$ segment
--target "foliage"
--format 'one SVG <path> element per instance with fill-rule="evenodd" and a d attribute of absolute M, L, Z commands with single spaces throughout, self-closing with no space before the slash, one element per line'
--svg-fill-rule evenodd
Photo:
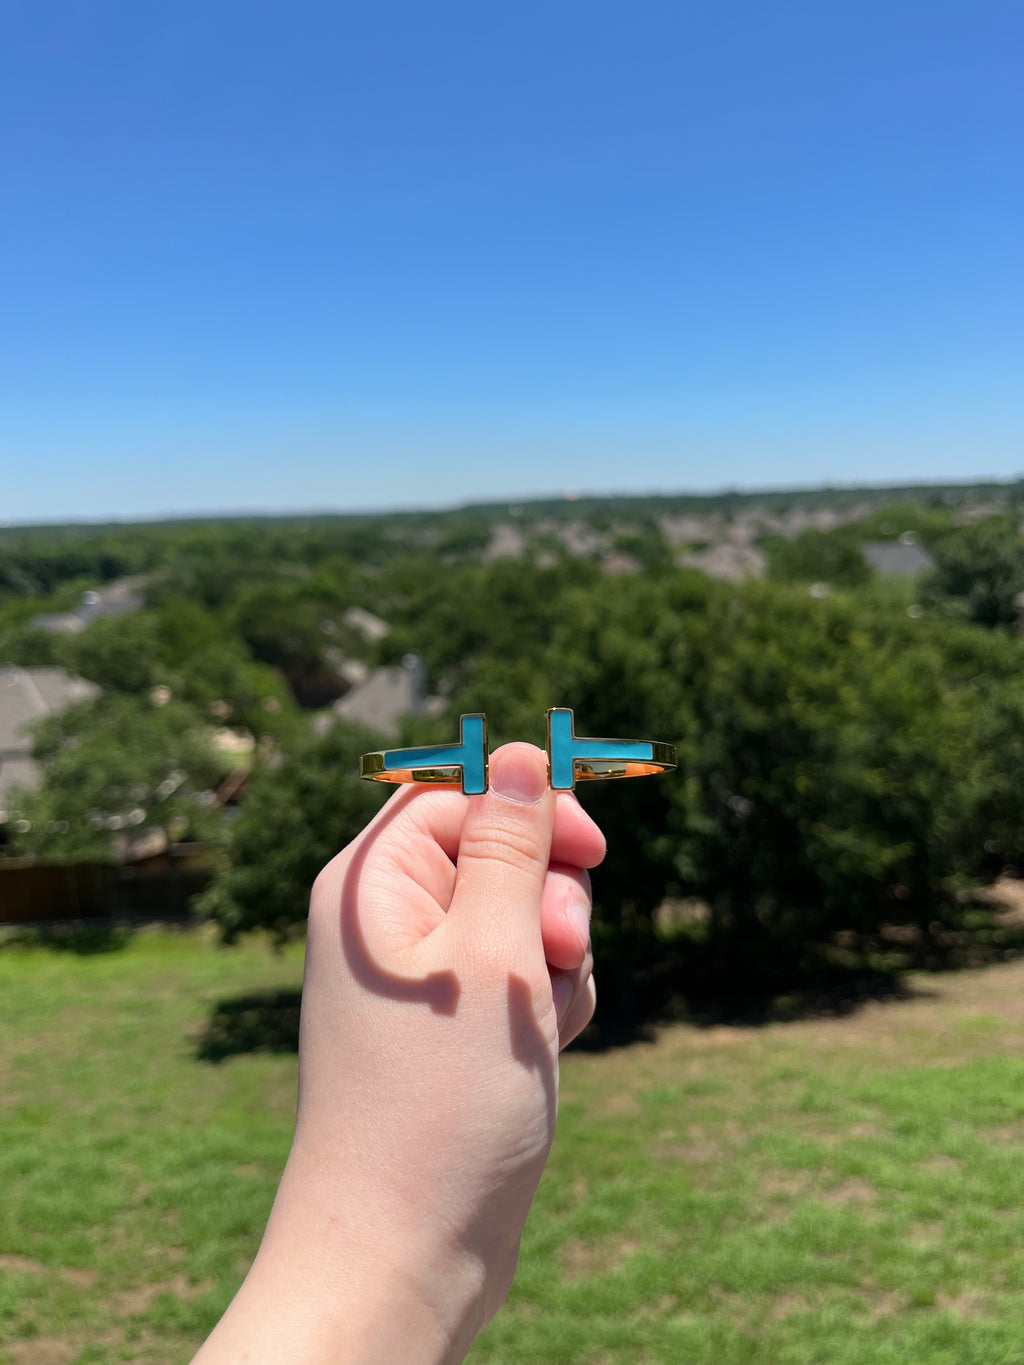
<path fill-rule="evenodd" d="M 840 534 L 844 534 L 860 543 L 866 540 L 891 540 L 908 535 L 933 549 L 954 526 L 952 508 L 957 504 L 951 500 L 941 502 L 934 497 L 927 500 L 904 500 L 880 506 L 840 528 Z"/>
<path fill-rule="evenodd" d="M 224 758 L 215 751 L 195 712 L 178 702 L 159 708 L 138 697 L 114 694 L 76 707 L 39 727 L 35 753 L 44 765 L 46 781 L 41 789 L 12 797 L 11 853 L 46 858 L 49 862 L 115 861 L 119 839 L 146 829 L 161 829 L 169 840 L 210 837 L 215 825 L 211 796 L 227 770 Z"/>
<path fill-rule="evenodd" d="M 486 547 L 490 540 L 490 527 L 483 518 L 460 516 L 448 520 L 440 532 L 436 547 L 439 554 L 450 557 L 478 556 Z"/>
<path fill-rule="evenodd" d="M 249 587 L 236 601 L 232 615 L 233 624 L 255 660 L 279 669 L 288 679 L 297 680 L 323 669 L 325 648 L 333 621 L 326 619 L 334 605 L 322 600 L 304 581 L 267 582 Z"/>
<path fill-rule="evenodd" d="M 16 627 L 0 634 L 0 658 L 27 666 L 60 666 L 95 683 L 111 694 L 148 697 L 154 688 L 167 689 L 171 696 L 201 709 L 210 718 L 248 728 L 255 734 L 274 732 L 289 724 L 294 705 L 290 690 L 278 671 L 254 660 L 245 643 L 219 616 L 186 597 L 163 597 L 160 607 L 94 621 L 81 634 L 55 634 Z"/>
<path fill-rule="evenodd" d="M 666 896 L 696 897 L 708 907 L 710 937 L 718 953 L 736 965 L 745 956 L 749 971 L 770 970 L 781 955 L 797 962 L 844 930 L 872 933 L 883 923 L 959 923 L 963 912 L 957 893 L 1024 856 L 1024 827 L 1014 789 L 1024 731 L 1022 646 L 896 614 L 866 619 L 854 596 L 815 600 L 806 593 L 763 583 L 730 589 L 690 573 L 658 580 L 620 579 L 568 596 L 548 640 L 521 641 L 516 665 L 481 656 L 452 710 L 486 709 L 497 735 L 535 736 L 547 705 L 574 705 L 578 732 L 668 739 L 680 747 L 680 772 L 653 782 L 613 784 L 579 794 L 612 835 L 608 860 L 595 879 L 603 913 L 611 923 L 644 929 Z"/>
<path fill-rule="evenodd" d="M 224 871 L 198 902 L 198 911 L 216 921 L 223 939 L 231 943 L 242 933 L 255 928 L 266 929 L 281 944 L 304 926 L 310 888 L 319 870 L 359 832 L 387 795 L 386 790 L 358 778 L 359 755 L 381 745 L 378 739 L 357 727 L 338 724 L 320 738 L 308 733 L 287 756 L 254 771 L 241 815 L 226 834 Z"/>
<path fill-rule="evenodd" d="M 820 582 L 849 587 L 865 584 L 871 577 L 871 571 L 858 544 L 853 543 L 848 535 L 809 528 L 791 539 L 779 536 L 766 537 L 760 544 L 768 559 L 770 577 L 783 582 Z"/>
<path fill-rule="evenodd" d="M 935 548 L 936 567 L 924 584 L 922 595 L 923 601 L 985 627 L 1013 625 L 1017 619 L 1016 597 L 1024 591 L 1024 540 L 1014 518 L 994 516 L 958 528 L 943 538 Z"/>
<path fill-rule="evenodd" d="M 760 544 L 767 557 L 770 577 L 781 582 L 806 583 L 820 582 L 837 587 L 853 588 L 869 583 L 874 577 L 861 550 L 865 542 L 910 536 L 935 550 L 949 534 L 953 524 L 950 509 L 913 502 L 898 502 L 872 511 L 828 530 L 810 527 L 791 537 L 775 535 L 765 537 Z"/>
<path fill-rule="evenodd" d="M 396 661 L 409 650 L 418 653 L 435 685 L 449 691 L 460 685 L 479 656 L 487 655 L 511 664 L 534 640 L 543 640 L 560 615 L 564 594 L 570 587 L 595 585 L 601 578 L 599 567 L 585 560 L 566 558 L 549 567 L 532 560 L 501 560 L 485 568 L 463 565 L 443 566 L 427 555 L 399 559 L 380 576 L 379 588 L 393 631 L 385 643 L 389 660 Z"/>
<path fill-rule="evenodd" d="M 680 772 L 669 778 L 580 789 L 612 836 L 610 858 L 597 877 L 603 934 L 613 936 L 620 971 L 653 939 L 656 910 L 667 898 L 686 896 L 705 908 L 690 931 L 717 960 L 755 972 L 775 960 L 801 965 L 851 931 L 868 938 L 883 924 L 958 925 L 965 915 L 959 894 L 1024 857 L 1015 781 L 1022 762 L 1021 645 L 973 623 L 998 623 L 1022 562 L 1015 524 L 1008 515 L 954 529 L 951 516 L 970 493 L 947 490 L 901 502 L 851 491 L 758 499 L 778 511 L 831 506 L 852 522 L 767 543 L 773 581 L 732 587 L 672 567 L 657 518 L 673 512 L 743 513 L 751 498 L 591 500 L 372 518 L 274 519 L 171 525 L 98 534 L 0 535 L 10 586 L 0 605 L 0 656 L 13 662 L 59 664 L 104 686 L 106 707 L 154 717 L 151 698 L 166 700 L 193 737 L 213 722 L 240 727 L 257 737 L 260 755 L 238 825 L 223 834 L 226 864 L 207 905 L 229 936 L 265 922 L 279 938 L 301 922 L 310 880 L 381 796 L 347 775 L 371 740 L 314 739 L 293 695 L 310 705 L 328 701 L 341 657 L 396 663 L 410 650 L 422 658 L 430 690 L 450 701 L 446 718 L 407 720 L 403 742 L 449 739 L 461 710 L 486 710 L 493 741 L 543 737 L 543 713 L 551 704 L 574 706 L 580 732 L 671 739 L 680 746 Z M 145 572 L 147 606 L 133 615 L 97 621 L 79 635 L 55 636 L 29 630 L 31 616 L 81 589 L 81 573 Z M 909 530 L 929 545 L 939 564 L 920 609 L 908 601 L 909 587 L 870 576 L 859 549 L 864 538 L 895 537 Z M 559 534 L 571 520 L 638 555 L 641 572 L 609 580 L 596 558 L 571 555 Z M 80 814 L 72 788 L 72 751 L 50 752 L 40 818 L 46 829 Z M 532 548 L 520 559 L 481 562 L 491 528 L 512 516 Z M 344 624 L 348 605 L 368 607 L 392 626 L 384 642 L 371 646 Z M 155 721 L 141 744 L 176 770 L 182 737 Z M 95 805 L 131 765 L 120 757 L 80 785 Z M 832 596 L 816 601 L 806 584 L 829 581 Z M 544 536 L 556 534 L 557 556 L 537 552 Z M 1019 489 L 997 494 L 1011 508 Z"/>
<path fill-rule="evenodd" d="M 169 687 L 170 691 L 223 723 L 249 730 L 255 735 L 278 734 L 293 723 L 294 704 L 289 689 L 277 670 L 253 659 L 242 639 L 232 633 L 220 617 L 187 598 L 167 598 L 155 614 L 156 640 L 154 654 L 159 663 L 159 682 Z"/>
<path fill-rule="evenodd" d="M 139 613 L 95 620 L 82 634 L 63 637 L 65 656 L 72 671 L 113 692 L 139 694 L 164 681 L 159 650 L 158 623 L 150 613 Z"/>
<path fill-rule="evenodd" d="M 649 517 L 642 519 L 630 529 L 617 535 L 614 544 L 614 551 L 633 557 L 644 569 L 655 570 L 667 568 L 672 562 L 672 552 L 655 518 Z"/>
<path fill-rule="evenodd" d="M 6 595 L 24 598 L 45 597 L 56 591 L 62 584 L 84 580 L 93 585 L 140 572 L 156 564 L 162 549 L 160 538 L 133 530 L 89 536 L 62 535 L 58 530 L 25 532 L 0 542 L 0 601 Z"/>

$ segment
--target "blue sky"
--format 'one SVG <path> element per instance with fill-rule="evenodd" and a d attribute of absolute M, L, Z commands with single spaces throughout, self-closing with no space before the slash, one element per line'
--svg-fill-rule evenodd
<path fill-rule="evenodd" d="M 414 506 L 575 490 L 602 492 L 1010 477 L 1024 470 L 1024 81 L 1024 10 L 1016 0 L 857 3 L 649 0 L 283 3 L 0 0 L 0 519 L 32 520 L 210 511 Z"/>

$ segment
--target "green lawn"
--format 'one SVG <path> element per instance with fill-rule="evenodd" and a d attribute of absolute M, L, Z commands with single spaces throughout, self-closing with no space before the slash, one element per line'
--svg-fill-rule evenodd
<path fill-rule="evenodd" d="M 953 976 L 916 978 L 916 999 L 868 1007 L 852 1018 L 745 1029 L 668 1029 L 652 1044 L 565 1059 L 559 1137 L 527 1231 L 516 1290 L 472 1356 L 477 1365 L 883 1365 L 990 1365 L 1024 1361 L 1024 962 Z M 200 934 L 143 933 L 118 950 L 83 956 L 36 947 L 0 949 L 0 1362 L 6 1365 L 83 1365 L 110 1361 L 185 1362 L 231 1295 L 258 1241 L 290 1137 L 295 1085 L 294 1029 L 301 951 L 275 957 L 256 944 L 220 951 Z"/>

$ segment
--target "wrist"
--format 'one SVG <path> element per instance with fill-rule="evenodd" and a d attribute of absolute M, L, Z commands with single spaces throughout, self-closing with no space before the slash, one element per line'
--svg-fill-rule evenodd
<path fill-rule="evenodd" d="M 482 1325 L 483 1269 L 477 1259 L 458 1254 L 440 1241 L 439 1231 L 423 1209 L 397 1210 L 356 1186 L 340 1188 L 335 1176 L 318 1179 L 318 1173 L 290 1160 L 258 1259 L 275 1278 L 284 1275 L 299 1286 L 317 1333 L 346 1349 L 322 1359 L 362 1365 L 458 1365 Z"/>
<path fill-rule="evenodd" d="M 459 1365 L 484 1322 L 485 1278 L 480 1259 L 437 1244 L 428 1219 L 411 1213 L 406 1224 L 357 1189 L 337 1190 L 337 1179 L 326 1180 L 292 1151 L 258 1256 L 230 1309 L 196 1361 L 196 1365 L 218 1365 L 244 1357 L 252 1365 L 378 1365 Z"/>

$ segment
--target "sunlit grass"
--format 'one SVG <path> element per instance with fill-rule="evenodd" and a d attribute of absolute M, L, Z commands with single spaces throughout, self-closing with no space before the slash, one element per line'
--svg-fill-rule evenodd
<path fill-rule="evenodd" d="M 0 1359 L 16 1361 L 186 1360 L 234 1291 L 258 1240 L 288 1147 L 295 1092 L 295 1055 L 244 1055 L 218 1066 L 196 1060 L 197 1040 L 216 1001 L 259 987 L 298 984 L 302 953 L 293 950 L 277 959 L 255 946 L 227 953 L 195 935 L 141 935 L 124 950 L 82 957 L 43 950 L 0 952 L 0 1013 L 3 1035 L 0 1084 Z"/>
<path fill-rule="evenodd" d="M 853 1018 L 746 1029 L 672 1027 L 651 1044 L 564 1060 L 559 1137 L 527 1231 L 514 1296 L 473 1352 L 477 1365 L 854 1365 L 996 1365 L 1024 1358 L 1024 963 L 916 982 L 921 994 L 905 1003 L 870 1006 Z M 290 1051 L 238 1052 L 252 1046 L 288 1048 L 301 972 L 301 950 L 274 957 L 258 944 L 223 952 L 199 935 L 152 933 L 114 951 L 81 956 L 36 947 L 0 950 L 0 1360 L 6 1365 L 98 1365 L 105 1361 L 185 1362 L 231 1296 L 258 1242 L 291 1137 L 296 1059 Z"/>

